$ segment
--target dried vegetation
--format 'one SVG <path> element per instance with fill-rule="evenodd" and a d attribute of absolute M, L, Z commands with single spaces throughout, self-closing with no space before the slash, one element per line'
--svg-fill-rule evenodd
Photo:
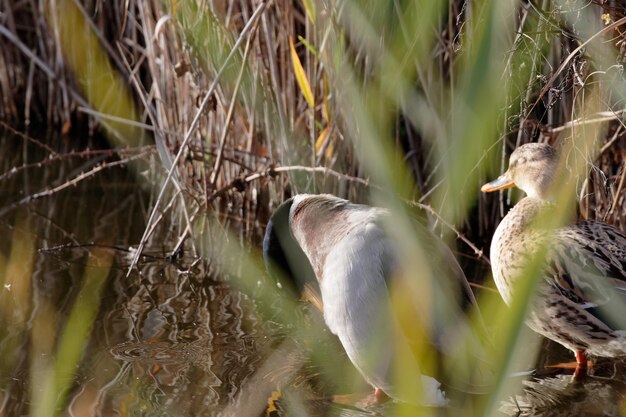
<path fill-rule="evenodd" d="M 46 129 L 46 143 L 62 154 L 100 144 L 91 135 L 105 132 L 111 146 L 121 148 L 155 142 L 161 165 L 167 171 L 175 161 L 174 188 L 189 211 L 178 235 L 191 228 L 196 214 L 210 207 L 237 219 L 263 221 L 277 201 L 296 191 L 326 191 L 361 200 L 369 186 L 378 186 L 357 159 L 359 141 L 350 125 L 357 123 L 340 67 L 347 63 L 354 72 L 358 89 L 381 88 L 381 78 L 399 77 L 413 91 L 402 97 L 381 101 L 381 124 L 387 131 L 386 137 L 402 155 L 415 180 L 411 197 L 427 204 L 445 181 L 455 150 L 453 126 L 465 119 L 454 115 L 455 90 L 463 85 L 462 69 L 467 69 L 482 35 L 481 10 L 467 2 L 449 2 L 431 12 L 427 30 L 413 32 L 404 25 L 412 12 L 402 5 L 356 7 L 350 3 L 329 1 L 215 2 L 101 2 L 62 0 L 55 2 L 14 2 L 3 0 L 0 27 L 3 48 L 0 52 L 0 120 L 30 134 Z M 522 2 L 509 18 L 517 30 L 500 34 L 512 47 L 506 51 L 501 79 L 491 81 L 505 89 L 491 118 L 474 122 L 492 125 L 483 130 L 489 135 L 478 162 L 498 148 L 502 161 L 514 146 L 530 141 L 548 141 L 556 145 L 572 140 L 591 125 L 595 130 L 594 156 L 588 160 L 589 178 L 579 183 L 583 216 L 603 218 L 624 228 L 624 143 L 622 69 L 625 46 L 621 20 L 626 9 L 615 2 L 582 4 L 544 2 Z M 481 198 L 459 226 L 465 235 L 480 246 L 499 220 L 503 205 Z M 410 63 L 388 65 L 385 74 L 382 60 L 391 56 Z M 476 158 L 470 157 L 472 171 L 478 169 Z M 411 34 L 421 34 L 425 40 L 408 39 Z M 462 186 L 475 192 L 473 183 Z"/>

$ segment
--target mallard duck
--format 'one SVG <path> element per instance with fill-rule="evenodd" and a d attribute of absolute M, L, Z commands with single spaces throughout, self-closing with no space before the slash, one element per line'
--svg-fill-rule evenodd
<path fill-rule="evenodd" d="M 529 259 L 539 255 L 539 249 L 546 252 L 538 287 L 538 296 L 530 307 L 527 323 L 534 331 L 563 345 L 575 353 L 577 365 L 574 377 L 585 376 L 588 360 L 587 355 L 606 357 L 626 356 L 625 320 L 619 318 L 619 311 L 623 314 L 626 303 L 626 236 L 612 226 L 601 222 L 588 220 L 554 230 L 543 229 L 536 223 L 537 217 L 548 216 L 554 206 L 555 192 L 553 188 L 559 162 L 558 153 L 548 144 L 531 143 L 519 147 L 511 154 L 508 170 L 497 179 L 482 186 L 482 192 L 490 192 L 516 186 L 527 195 L 512 208 L 497 227 L 491 245 L 491 264 L 495 283 L 505 303 L 510 304 L 515 294 L 516 281 L 521 277 Z"/>
<path fill-rule="evenodd" d="M 324 319 L 329 330 L 338 337 L 350 360 L 379 397 L 385 394 L 395 399 L 422 405 L 442 405 L 447 403 L 439 382 L 431 376 L 422 375 L 419 381 L 420 399 L 404 396 L 394 387 L 392 372 L 394 355 L 400 344 L 411 345 L 410 337 L 394 337 L 397 317 L 390 309 L 390 281 L 398 261 L 394 244 L 385 234 L 382 224 L 389 212 L 385 209 L 352 203 L 332 195 L 299 194 L 286 201 L 276 210 L 267 226 L 263 246 L 266 262 L 277 263 L 298 282 L 297 287 L 302 288 L 311 275 L 319 286 Z M 448 275 L 457 277 L 462 283 L 466 296 L 475 301 L 461 269 L 447 246 L 424 227 L 416 227 L 434 265 L 439 260 Z M 408 358 L 401 365 L 417 369 L 424 369 Z M 437 344 L 437 335 L 433 335 L 432 344 Z M 415 325 L 415 316 L 410 324 Z M 440 327 L 438 323 L 432 327 Z"/>

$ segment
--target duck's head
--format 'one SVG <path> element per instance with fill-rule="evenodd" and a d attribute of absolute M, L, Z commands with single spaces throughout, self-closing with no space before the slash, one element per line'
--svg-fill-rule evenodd
<path fill-rule="evenodd" d="M 537 198 L 543 200 L 549 200 L 550 188 L 552 184 L 558 164 L 558 156 L 556 150 L 549 145 L 541 143 L 530 143 L 521 146 L 514 151 L 510 157 L 508 170 L 495 180 L 483 185 L 480 191 L 487 192 L 491 192 L 516 186 L 522 190 L 530 197 Z"/>
<path fill-rule="evenodd" d="M 294 198 L 290 198 L 284 202 L 276 209 L 267 225 L 263 242 L 263 256 L 267 270 L 281 285 L 293 290 L 296 294 L 300 294 L 307 283 L 315 282 L 315 276 L 310 263 L 307 257 L 293 235 L 290 222 L 292 208 L 294 208 Z"/>

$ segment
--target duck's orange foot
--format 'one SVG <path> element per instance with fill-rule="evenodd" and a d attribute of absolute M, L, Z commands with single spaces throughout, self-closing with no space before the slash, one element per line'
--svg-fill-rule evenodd
<path fill-rule="evenodd" d="M 383 403 L 389 400 L 391 398 L 380 388 L 375 388 L 374 391 L 374 397 L 377 403 Z"/>
<path fill-rule="evenodd" d="M 576 362 L 559 363 L 552 365 L 546 365 L 547 368 L 574 369 L 573 377 L 575 381 L 580 380 L 587 376 L 587 371 L 593 364 L 589 360 L 587 355 L 585 351 L 580 350 L 575 352 Z"/>
<path fill-rule="evenodd" d="M 574 381 L 581 380 L 587 376 L 588 362 L 588 358 L 585 351 L 581 350 L 577 350 L 575 353 L 576 361 L 576 368 L 574 372 L 573 377 Z"/>
<path fill-rule="evenodd" d="M 365 394 L 361 393 L 359 394 L 355 394 L 333 395 L 332 400 L 333 403 L 365 410 L 374 407 L 378 407 L 391 399 L 382 389 L 375 389 Z"/>

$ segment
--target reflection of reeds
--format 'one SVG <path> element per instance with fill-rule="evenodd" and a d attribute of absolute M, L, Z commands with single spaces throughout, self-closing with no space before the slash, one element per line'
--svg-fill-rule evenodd
<path fill-rule="evenodd" d="M 31 278 L 33 271 L 33 257 L 35 250 L 35 238 L 30 224 L 26 216 L 22 215 L 16 220 L 12 236 L 8 239 L 12 242 L 10 255 L 6 258 L 2 255 L 0 269 L 1 283 L 5 291 L 0 292 L 0 312 L 3 317 L 8 317 L 20 326 L 27 320 L 30 313 L 32 298 L 32 285 Z"/>
<path fill-rule="evenodd" d="M 561 417 L 577 415 L 597 416 L 604 415 L 619 416 L 623 415 L 623 408 L 620 408 L 621 384 L 615 381 L 597 381 L 591 380 L 583 382 L 572 382 L 568 376 L 561 376 L 553 378 L 547 378 L 543 380 L 533 380 L 524 382 L 524 386 L 522 394 L 502 402 L 500 409 L 506 415 L 521 417 L 529 416 L 538 417 Z"/>
<path fill-rule="evenodd" d="M 55 415 L 57 410 L 64 408 L 69 390 L 74 385 L 75 371 L 80 363 L 86 346 L 90 339 L 92 327 L 99 310 L 103 287 L 107 280 L 113 260 L 113 252 L 105 249 L 95 249 L 89 255 L 83 278 L 83 283 L 72 308 L 59 334 L 56 349 L 52 349 L 55 341 L 55 335 L 51 330 L 60 326 L 50 305 L 36 310 L 32 329 L 33 339 L 33 359 L 31 379 L 31 415 L 41 417 Z M 40 336 L 48 334 L 49 340 L 43 341 Z"/>
<path fill-rule="evenodd" d="M 153 223 L 166 220 L 173 224 L 172 245 L 214 259 L 242 288 L 258 297 L 258 312 L 263 318 L 275 315 L 275 300 L 281 296 L 267 282 L 257 283 L 264 273 L 258 262 L 222 226 L 241 219 L 241 240 L 259 240 L 257 223 L 264 223 L 277 202 L 297 191 L 325 191 L 362 201 L 368 194 L 374 203 L 391 208 L 395 221 L 388 230 L 403 249 L 404 271 L 421 271 L 406 293 L 420 300 L 437 279 L 413 234 L 405 201 L 418 201 L 435 214 L 433 221 L 443 236 L 459 233 L 474 247 L 460 245 L 471 280 L 481 283 L 487 265 L 475 248 L 488 248 L 488 237 L 511 201 L 510 194 L 501 194 L 497 201 L 476 195 L 486 173 L 502 172 L 509 149 L 527 141 L 546 140 L 567 148 L 567 168 L 583 180 L 571 184 L 580 194 L 582 216 L 604 219 L 624 229 L 626 220 L 623 117 L 624 81 L 620 71 L 623 9 L 563 2 L 531 2 L 521 5 L 503 1 L 480 4 L 462 1 L 413 3 L 368 1 L 322 2 L 278 0 L 264 4 L 230 1 L 205 3 L 192 1 L 164 3 L 159 1 L 78 3 L 70 0 L 17 2 L 2 1 L 0 64 L 0 119 L 20 121 L 20 128 L 42 123 L 75 133 L 95 121 L 105 127 L 113 146 L 135 146 L 152 135 L 163 168 L 170 170 L 175 189 L 161 193 Z M 486 352 L 496 376 L 466 362 L 457 374 L 490 389 L 486 400 L 455 393 L 458 402 L 486 414 L 494 413 L 500 400 L 518 387 L 505 377 L 511 369 L 534 360 L 520 327 L 532 286 L 529 280 L 525 296 L 510 310 L 488 294 L 480 296 L 486 324 L 497 330 Z M 31 248 L 18 255 L 29 240 L 20 239 L 17 227 L 10 256 L 0 260 L 0 267 L 16 273 L 5 274 L 4 283 L 21 296 L 0 304 L 3 314 L 12 301 L 17 307 L 11 314 L 29 311 L 30 284 L 15 277 L 29 275 Z M 43 350 L 50 342 L 42 326 L 33 337 Z M 84 177 L 68 175 L 60 184 L 73 185 Z M 472 350 L 473 341 L 461 339 L 456 342 Z M 215 209 L 221 216 L 219 224 L 206 209 Z M 28 197 L 6 211 L 11 211 L 32 201 Z M 293 326 L 290 316 L 281 312 L 279 319 Z M 163 185 L 152 177 L 149 185 L 157 190 Z M 468 324 L 468 334 L 478 323 L 477 319 Z M 50 140 L 55 150 L 63 145 Z M 473 357 L 466 350 L 459 357 Z"/>

